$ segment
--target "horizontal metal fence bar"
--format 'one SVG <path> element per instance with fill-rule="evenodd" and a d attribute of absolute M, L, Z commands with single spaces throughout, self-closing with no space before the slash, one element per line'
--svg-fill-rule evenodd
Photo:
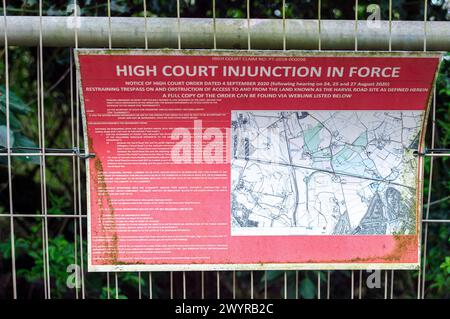
<path fill-rule="evenodd" d="M 90 157 L 95 157 L 95 154 L 91 153 L 90 154 L 76 153 L 60 153 L 48 152 L 50 153 L 44 152 L 46 153 L 38 152 L 29 152 L 25 153 L 19 152 L 4 153 L 0 152 L 0 157 L 6 157 L 10 156 L 21 157 L 30 157 L 34 156 L 36 157 L 40 156 L 51 157 L 57 156 L 62 157 L 80 157 L 81 159 L 92 158 Z M 446 154 L 425 154 L 421 156 L 432 157 L 450 157 L 450 153 Z"/>
<path fill-rule="evenodd" d="M 35 156 L 36 157 L 40 156 L 51 157 L 55 156 L 62 157 L 76 157 L 80 156 L 76 154 L 64 153 L 51 153 L 33 152 L 31 153 L 0 153 L 0 157 L 14 156 L 17 157 L 31 157 Z"/>
<path fill-rule="evenodd" d="M 74 156 L 85 159 L 95 157 L 95 154 L 87 153 L 86 154 L 84 150 L 80 150 L 76 148 L 69 149 L 65 148 L 45 148 L 45 149 L 33 147 L 14 147 L 10 148 L 0 147 L 0 156 L 61 156 Z"/>
<path fill-rule="evenodd" d="M 424 223 L 450 223 L 450 220 L 446 219 L 448 220 L 442 219 L 426 219 L 421 221 Z"/>
<path fill-rule="evenodd" d="M 74 157 L 78 157 L 82 159 L 86 159 L 95 157 L 95 153 L 87 153 L 83 150 L 79 151 L 75 149 L 47 149 L 43 153 L 42 150 L 34 152 L 16 152 L 17 149 L 20 149 L 20 147 L 16 148 L 10 148 L 8 152 L 8 148 L 0 148 L 0 157 L 5 157 L 12 156 L 19 157 L 46 156 L 44 157 L 53 156 Z M 423 153 L 419 156 L 434 157 L 449 157 L 450 153 L 435 153 L 429 152 L 431 153 Z M 31 150 L 35 148 L 28 148 Z"/>
<path fill-rule="evenodd" d="M 437 153 L 433 154 L 425 154 L 422 156 L 429 157 L 450 157 L 450 153 Z"/>
<path fill-rule="evenodd" d="M 355 42 L 355 29 L 357 33 L 358 50 L 388 50 L 390 37 L 393 50 L 423 50 L 424 38 L 426 36 L 427 51 L 433 50 L 450 51 L 450 29 L 446 21 L 428 21 L 425 33 L 424 21 L 392 21 L 391 28 L 388 21 L 357 21 L 357 29 L 354 20 L 320 20 L 320 29 L 317 20 L 286 19 L 283 26 L 283 19 L 215 19 L 215 24 L 211 18 L 179 18 L 179 27 L 176 18 L 152 18 L 128 17 L 112 17 L 110 27 L 108 17 L 79 17 L 47 16 L 42 18 L 42 41 L 44 46 L 55 47 L 73 47 L 75 43 L 75 31 L 78 37 L 78 47 L 108 47 L 110 35 L 113 47 L 132 48 L 145 47 L 147 42 L 149 48 L 178 48 L 178 27 L 180 35 L 182 48 L 213 48 L 216 41 L 217 48 L 230 49 L 248 48 L 248 32 L 250 31 L 252 49 L 283 49 L 284 38 L 288 49 L 317 49 L 320 41 L 321 49 L 354 50 Z M 35 46 L 39 44 L 39 31 L 40 21 L 38 16 L 7 16 L 8 44 L 20 46 Z M 5 22 L 0 20 L 0 33 L 5 33 Z M 4 39 L 0 37 L 0 45 L 4 46 Z"/>
<path fill-rule="evenodd" d="M 87 215 L 73 214 L 74 215 L 68 214 L 21 214 L 17 213 L 9 214 L 2 213 L 4 214 L 0 214 L 0 217 L 11 217 L 30 218 L 42 218 L 46 217 L 59 218 L 78 218 L 82 217 L 86 219 Z"/>
<path fill-rule="evenodd" d="M 88 216 L 85 214 L 80 215 L 78 214 L 75 215 L 67 214 L 20 214 L 16 213 L 12 214 L 2 213 L 4 214 L 0 214 L 0 218 L 3 217 L 10 217 L 33 218 L 41 218 L 45 217 L 60 218 L 78 218 L 80 217 L 85 218 Z M 425 219 L 421 221 L 423 222 L 421 223 L 450 223 L 450 220 L 444 219 Z"/>
<path fill-rule="evenodd" d="M 78 214 L 75 215 L 67 214 L 23 214 L 15 213 L 11 214 L 3 213 L 4 214 L 0 214 L 0 217 L 17 217 L 40 218 L 44 217 L 63 218 L 77 218 L 81 217 L 85 218 L 88 216 L 85 214 L 80 215 Z M 423 222 L 421 223 L 450 223 L 450 220 L 446 219 L 425 219 L 421 221 Z"/>

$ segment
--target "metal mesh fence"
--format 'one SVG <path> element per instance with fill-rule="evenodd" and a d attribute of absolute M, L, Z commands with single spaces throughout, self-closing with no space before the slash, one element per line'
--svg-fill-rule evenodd
<path fill-rule="evenodd" d="M 38 17 L 37 47 L 9 46 L 8 39 L 15 30 L 8 28 L 11 17 L 27 15 L 18 4 L 3 0 L 4 45 L 2 71 L 2 102 L 4 106 L 6 133 L 13 129 L 30 137 L 19 148 L 15 147 L 22 136 L 5 134 L 5 151 L 0 153 L 4 172 L 0 185 L 4 205 L 0 212 L 0 240 L 1 244 L 0 277 L 0 296 L 4 298 L 259 298 L 425 298 L 431 289 L 433 296 L 448 297 L 448 278 L 444 271 L 430 282 L 426 272 L 439 267 L 439 262 L 430 263 L 430 248 L 445 250 L 448 243 L 448 221 L 444 203 L 448 203 L 448 182 L 444 181 L 444 187 L 437 198 L 432 192 L 435 173 L 442 174 L 445 154 L 429 156 L 426 162 L 428 173 L 424 195 L 422 254 L 422 265 L 420 271 L 382 271 L 380 287 L 373 289 L 368 288 L 365 281 L 373 273 L 364 271 L 274 271 L 190 272 L 86 273 L 86 190 L 83 159 L 79 152 L 83 149 L 79 94 L 74 67 L 72 48 L 50 48 L 44 44 L 44 18 L 53 12 L 58 15 L 65 11 L 73 33 L 73 48 L 79 48 L 79 27 L 80 3 L 54 2 L 52 11 L 40 0 L 28 14 Z M 114 32 L 118 32 L 113 21 L 113 14 L 118 12 L 122 16 L 141 16 L 144 30 L 141 47 L 147 48 L 159 46 L 150 42 L 152 32 L 150 18 L 157 1 L 134 1 L 130 12 L 119 11 L 124 2 L 108 0 L 100 3 L 85 1 L 83 5 L 97 6 L 93 13 L 107 18 L 107 32 L 104 36 L 107 49 L 114 47 Z M 228 13 L 216 9 L 218 0 L 191 2 L 167 1 L 168 15 L 175 19 L 176 49 L 183 49 L 183 38 L 186 34 L 182 32 L 183 14 L 189 15 L 188 4 L 208 6 L 204 11 L 209 16 L 211 41 L 207 48 L 218 49 L 220 42 L 217 37 L 218 19 L 225 17 Z M 439 145 L 436 133 L 447 115 L 438 113 L 439 103 L 448 103 L 438 97 L 443 84 L 439 82 L 434 92 L 427 143 L 429 148 L 443 148 L 447 145 Z M 252 10 L 256 4 L 249 0 L 244 0 L 239 5 L 244 28 L 240 30 L 240 36 L 244 38 L 242 50 L 254 50 L 252 39 L 261 35 L 252 33 L 253 19 L 267 16 L 254 16 Z M 281 50 L 290 50 L 289 20 L 296 18 L 289 1 L 277 1 L 273 11 L 276 19 L 281 20 Z M 315 12 L 315 16 L 301 18 L 317 20 L 317 50 L 332 49 L 323 45 L 323 19 L 331 11 L 330 2 L 318 0 L 299 4 L 311 7 L 308 12 Z M 381 15 L 388 28 L 385 50 L 392 51 L 394 20 L 402 20 L 401 16 L 393 16 L 394 0 L 378 2 L 385 9 Z M 427 52 L 427 36 L 431 5 L 425 0 L 415 2 L 415 18 L 420 17 L 423 30 L 422 49 Z M 358 22 L 365 13 L 359 11 L 360 6 L 367 7 L 369 2 L 356 0 L 351 4 L 354 15 L 344 19 L 353 19 L 353 51 L 359 51 Z M 30 100 L 22 105 L 16 91 L 26 90 Z M 13 127 L 17 124 L 16 112 L 26 116 L 20 130 Z M 233 6 L 237 6 L 235 1 L 224 1 Z M 25 203 L 33 202 L 37 208 Z"/>

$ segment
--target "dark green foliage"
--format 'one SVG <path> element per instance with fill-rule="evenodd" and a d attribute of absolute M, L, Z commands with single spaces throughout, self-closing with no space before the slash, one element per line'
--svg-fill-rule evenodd
<path fill-rule="evenodd" d="M 23 100 L 13 92 L 9 92 L 9 125 L 10 129 L 8 132 L 7 127 L 6 92 L 5 85 L 0 85 L 0 151 L 6 151 L 7 147 L 7 136 L 9 132 L 10 148 L 24 147 L 33 148 L 37 146 L 27 137 L 23 133 L 22 121 L 20 120 L 21 116 L 26 116 L 30 114 L 30 110 L 29 106 L 25 104 Z M 7 165 L 7 157 L 0 157 L 0 165 Z M 19 159 L 36 161 L 36 158 L 24 157 L 19 157 Z M 16 152 L 25 152 L 20 150 L 19 150 Z"/>

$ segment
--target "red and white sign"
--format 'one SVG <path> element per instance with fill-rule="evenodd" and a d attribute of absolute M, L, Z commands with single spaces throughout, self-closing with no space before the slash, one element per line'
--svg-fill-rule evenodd
<path fill-rule="evenodd" d="M 423 150 L 425 121 L 431 92 L 440 59 L 438 54 L 381 54 L 272 52 L 192 51 L 131 51 L 77 50 L 77 62 L 81 87 L 86 147 L 96 156 L 87 162 L 88 198 L 88 255 L 90 271 L 289 269 L 409 269 L 418 267 L 421 202 L 422 160 L 412 152 Z"/>

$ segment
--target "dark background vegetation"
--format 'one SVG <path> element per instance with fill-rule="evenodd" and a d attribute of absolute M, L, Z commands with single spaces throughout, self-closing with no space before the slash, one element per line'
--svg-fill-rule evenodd
<path fill-rule="evenodd" d="M 75 103 L 71 93 L 71 87 L 74 76 L 71 70 L 71 48 L 44 48 L 43 64 L 46 148 L 72 148 L 72 126 L 77 124 L 71 120 L 71 103 Z M 33 147 L 39 145 L 38 131 L 37 48 L 9 47 L 11 139 L 13 146 L 26 146 Z M 16 217 L 14 221 L 18 298 L 40 298 L 44 296 L 42 242 L 42 218 Z M 75 298 L 75 290 L 66 288 L 67 266 L 75 262 L 75 256 L 80 259 L 79 242 L 75 244 L 74 239 L 79 228 L 78 219 L 58 218 L 48 218 L 49 257 L 52 297 L 65 298 Z M 450 265 L 448 225 L 440 223 L 429 225 L 426 296 L 430 298 L 450 298 Z M 15 214 L 42 214 L 41 179 L 39 157 L 13 157 L 12 168 L 13 210 Z M 47 214 L 74 214 L 76 198 L 74 193 L 73 164 L 71 157 L 46 157 Z M 425 199 L 431 186 L 432 193 L 431 201 L 441 200 L 431 206 L 429 219 L 448 219 L 450 184 L 450 166 L 448 158 L 439 158 L 434 161 L 434 179 L 430 187 L 428 178 L 430 164 L 427 157 L 425 173 Z M 450 147 L 450 61 L 448 54 L 440 71 L 437 87 L 437 112 L 436 147 Z M 0 216 L 0 298 L 10 298 L 12 294 L 10 229 L 10 217 Z M 302 271 L 298 273 L 299 284 L 297 292 L 301 298 L 316 298 L 317 275 L 321 277 L 322 297 L 326 296 L 326 272 Z M 86 296 L 90 298 L 104 298 L 115 295 L 114 277 L 111 273 L 111 287 L 108 291 L 105 274 L 91 273 L 85 275 Z M 393 20 L 423 20 L 424 1 L 414 0 L 393 0 Z M 415 298 L 417 289 L 417 271 L 395 271 L 394 298 Z M 322 1 L 322 19 L 354 19 L 354 1 Z M 317 15 L 317 0 L 286 1 L 286 18 L 316 19 Z M 281 0 L 250 0 L 252 18 L 281 18 Z M 212 17 L 212 0 L 181 0 L 181 17 Z M 331 271 L 331 298 L 350 298 L 351 271 Z M 246 0 L 216 0 L 217 17 L 246 18 Z M 4 48 L 0 52 L 0 91 L 0 147 L 6 147 L 5 86 Z M 138 273 L 119 273 L 118 277 L 119 289 L 118 293 L 121 298 L 133 298 L 138 296 L 139 278 Z M 176 0 L 147 0 L 148 17 L 176 17 Z M 141 0 L 126 1 L 111 1 L 111 12 L 113 16 L 143 16 L 143 5 Z M 7 1 L 7 15 L 39 15 L 38 0 Z M 9 214 L 9 202 L 6 157 L 0 157 L 0 214 Z M 443 0 L 429 0 L 428 5 L 428 20 L 447 21 L 450 17 L 450 2 Z M 170 296 L 170 273 L 153 273 L 153 297 L 166 298 Z M 268 271 L 268 295 L 275 298 L 283 296 L 284 271 Z M 73 11 L 68 7 L 73 1 L 52 1 L 44 0 L 43 5 L 43 15 L 70 15 Z M 107 1 L 79 1 L 82 16 L 106 16 Z M 188 297 L 201 297 L 200 272 L 191 272 L 186 274 Z M 250 297 L 250 272 L 237 272 L 237 297 Z M 367 18 L 366 6 L 371 3 L 379 4 L 382 9 L 382 19 L 388 19 L 388 1 L 369 1 L 359 0 L 358 15 L 361 20 Z M 216 272 L 205 272 L 205 297 L 216 298 Z M 232 272 L 220 272 L 221 297 L 231 297 Z M 263 297 L 264 287 L 263 272 L 254 272 L 255 297 Z M 182 297 L 182 273 L 173 273 L 173 297 Z M 288 297 L 296 297 L 295 270 L 287 273 L 288 279 Z M 149 296 L 148 273 L 142 273 L 140 283 L 143 298 Z M 384 293 L 383 284 L 381 289 L 366 289 L 362 291 L 363 297 L 382 297 Z M 431 123 L 427 133 L 427 145 L 430 145 Z M 357 288 L 359 272 L 355 271 L 355 284 Z M 83 205 L 81 211 L 85 212 L 85 199 L 82 195 Z M 363 270 L 363 280 L 369 275 Z M 82 194 L 86 190 L 82 182 Z"/>

